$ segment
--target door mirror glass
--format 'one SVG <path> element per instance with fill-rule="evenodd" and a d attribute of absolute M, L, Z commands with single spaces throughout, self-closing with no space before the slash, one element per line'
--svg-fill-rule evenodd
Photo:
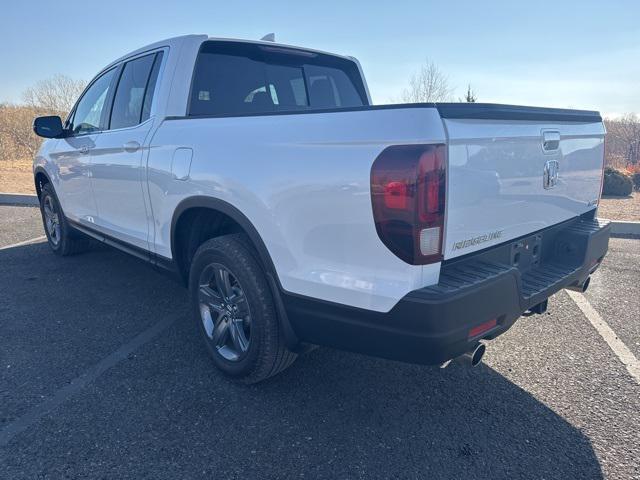
<path fill-rule="evenodd" d="M 59 138 L 63 136 L 64 130 L 61 118 L 58 116 L 44 116 L 35 118 L 33 125 L 33 130 L 36 135 L 46 138 Z"/>

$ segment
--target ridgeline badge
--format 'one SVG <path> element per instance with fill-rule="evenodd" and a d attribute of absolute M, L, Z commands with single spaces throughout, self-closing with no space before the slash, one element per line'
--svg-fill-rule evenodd
<path fill-rule="evenodd" d="M 492 232 L 486 234 L 464 240 L 459 241 L 455 243 L 452 248 L 452 251 L 463 249 L 480 244 L 497 239 L 501 238 L 504 230 L 500 230 Z"/>

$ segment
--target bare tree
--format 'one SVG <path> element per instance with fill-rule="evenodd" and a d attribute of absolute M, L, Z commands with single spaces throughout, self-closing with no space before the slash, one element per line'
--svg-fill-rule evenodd
<path fill-rule="evenodd" d="M 450 83 L 448 76 L 444 74 L 434 62 L 428 60 L 410 78 L 408 87 L 404 89 L 401 96 L 401 100 L 406 103 L 437 102 L 446 102 L 451 100 L 453 95 L 453 88 Z"/>
<path fill-rule="evenodd" d="M 634 114 L 629 114 L 617 119 L 605 119 L 605 124 L 607 129 L 606 144 L 606 156 L 607 164 L 613 166 L 620 168 L 629 164 L 636 165 L 640 163 L 640 118 Z"/>
<path fill-rule="evenodd" d="M 72 79 L 63 75 L 58 75 L 38 82 L 23 93 L 24 104 L 0 104 L 0 160 L 7 161 L 19 161 L 33 158 L 41 143 L 41 139 L 35 136 L 32 130 L 33 118 L 42 115 L 58 115 L 65 117 L 84 88 L 85 82 Z"/>
<path fill-rule="evenodd" d="M 468 88 L 465 97 L 459 100 L 461 102 L 471 103 L 475 103 L 477 101 L 477 97 L 476 93 L 472 90 L 470 85 L 469 83 Z"/>
<path fill-rule="evenodd" d="M 73 79 L 64 75 L 55 75 L 55 76 L 39 81 L 33 86 L 25 90 L 23 94 L 23 100 L 26 105 L 39 111 L 54 112 L 63 116 L 68 113 L 86 85 L 85 81 Z"/>
<path fill-rule="evenodd" d="M 636 165 L 640 160 L 640 119 L 634 114 L 628 114 L 620 119 L 617 134 L 624 144 L 626 148 L 626 158 L 629 163 Z"/>

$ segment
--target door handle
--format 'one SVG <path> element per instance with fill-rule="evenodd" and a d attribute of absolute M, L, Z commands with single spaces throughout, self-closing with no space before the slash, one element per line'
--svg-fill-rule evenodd
<path fill-rule="evenodd" d="M 551 152 L 559 149 L 561 137 L 559 131 L 550 130 L 542 131 L 542 142 L 543 150 L 547 152 Z"/>
<path fill-rule="evenodd" d="M 137 141 L 129 141 L 124 144 L 124 149 L 126 152 L 133 153 L 139 150 L 141 146 Z"/>
<path fill-rule="evenodd" d="M 89 146 L 85 145 L 84 145 L 80 147 L 80 153 L 83 154 L 83 155 L 88 153 L 90 149 Z"/>

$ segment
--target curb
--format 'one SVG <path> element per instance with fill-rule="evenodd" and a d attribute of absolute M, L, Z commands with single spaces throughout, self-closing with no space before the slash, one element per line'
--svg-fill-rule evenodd
<path fill-rule="evenodd" d="M 39 201 L 37 195 L 28 194 L 6 193 L 0 193 L 0 205 L 14 205 L 35 206 L 39 206 Z"/>
<path fill-rule="evenodd" d="M 631 236 L 640 238 L 640 221 L 611 221 L 611 230 L 612 236 L 619 236 L 626 237 Z"/>

